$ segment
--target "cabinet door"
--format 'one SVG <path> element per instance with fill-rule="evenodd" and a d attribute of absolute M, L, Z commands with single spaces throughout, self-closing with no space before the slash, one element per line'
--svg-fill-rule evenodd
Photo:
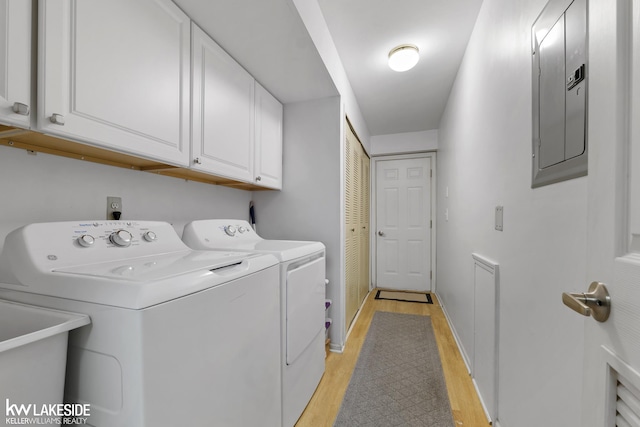
<path fill-rule="evenodd" d="M 205 33 L 193 24 L 192 35 L 193 41 L 192 130 L 192 152 L 194 169 L 246 182 L 253 182 L 254 138 L 254 79 L 232 58 Z"/>
<path fill-rule="evenodd" d="M 189 78 L 190 55 L 189 18 L 169 0 L 39 0 L 38 127 L 41 131 L 78 141 L 172 164 L 184 166 L 188 164 L 189 148 Z"/>
<path fill-rule="evenodd" d="M 32 12 L 31 1 L 25 0 L 0 0 L 0 28 L 4 29 L 0 33 L 0 123 L 28 128 L 29 124 L 31 96 L 31 54 Z M 14 104 L 18 112 L 14 112 Z"/>
<path fill-rule="evenodd" d="M 283 108 L 281 103 L 276 99 L 260 85 L 256 81 L 255 88 L 255 108 L 256 114 L 255 131 L 255 169 L 254 174 L 256 184 L 266 187 L 276 189 L 282 189 L 282 152 L 283 142 L 282 138 Z"/>

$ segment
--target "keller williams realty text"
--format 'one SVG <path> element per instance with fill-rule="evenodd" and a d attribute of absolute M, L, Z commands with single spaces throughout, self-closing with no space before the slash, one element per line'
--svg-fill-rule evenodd
<path fill-rule="evenodd" d="M 83 425 L 87 423 L 88 418 L 84 417 L 68 418 L 53 417 L 55 418 L 46 417 L 34 418 L 28 418 L 10 417 L 5 419 L 7 425 L 74 425 Z"/>
<path fill-rule="evenodd" d="M 64 403 L 35 405 L 37 404 L 15 404 L 6 399 L 6 424 L 20 425 L 33 424 L 31 425 L 46 424 L 55 424 L 70 425 L 84 423 L 90 415 L 90 404 Z"/>

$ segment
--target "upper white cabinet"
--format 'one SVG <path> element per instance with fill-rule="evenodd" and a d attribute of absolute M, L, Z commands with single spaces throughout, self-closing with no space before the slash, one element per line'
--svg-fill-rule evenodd
<path fill-rule="evenodd" d="M 196 25 L 192 23 L 192 67 L 193 71 L 192 96 L 192 169 L 242 181 L 273 189 L 282 189 L 282 133 L 283 113 L 282 104 L 254 80 L 252 76 Z"/>
<path fill-rule="evenodd" d="M 193 65 L 192 104 L 192 145 L 193 169 L 247 182 L 253 181 L 254 147 L 254 79 L 232 58 L 205 33 L 194 24 L 192 27 Z"/>
<path fill-rule="evenodd" d="M 180 166 L 189 165 L 189 135 L 190 19 L 169 0 L 39 0 L 38 129 L 46 133 Z"/>
<path fill-rule="evenodd" d="M 170 175 L 248 189 L 259 187 L 278 189 L 282 188 L 282 105 L 170 0 L 39 0 L 35 12 L 33 0 L 0 0 L 0 124 L 35 129 L 31 132 L 13 132 L 11 137 L 32 149 L 53 150 L 75 157 L 87 155 L 87 145 L 93 146 L 87 158 Z M 32 60 L 37 54 L 37 81 L 33 81 L 36 65 Z M 36 53 L 33 37 L 37 32 L 38 36 Z"/>
<path fill-rule="evenodd" d="M 31 96 L 31 66 L 32 2 L 28 0 L 0 0 L 0 123 L 28 128 L 30 124 Z"/>
<path fill-rule="evenodd" d="M 254 178 L 257 185 L 275 189 L 282 189 L 282 152 L 283 142 L 282 138 L 283 112 L 282 104 L 260 85 L 256 81 L 255 88 L 255 151 Z"/>

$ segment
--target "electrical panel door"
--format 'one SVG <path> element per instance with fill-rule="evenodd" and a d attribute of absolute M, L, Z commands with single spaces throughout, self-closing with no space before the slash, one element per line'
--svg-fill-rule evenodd
<path fill-rule="evenodd" d="M 532 27 L 532 38 L 533 114 L 533 164 L 532 187 L 537 187 L 585 175 L 587 171 L 587 140 L 586 135 L 587 113 L 587 13 L 586 0 L 551 0 L 547 5 Z"/>

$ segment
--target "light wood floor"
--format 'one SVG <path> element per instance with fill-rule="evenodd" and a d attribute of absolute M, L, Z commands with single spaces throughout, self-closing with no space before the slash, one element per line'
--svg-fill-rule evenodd
<path fill-rule="evenodd" d="M 326 371 L 314 395 L 295 427 L 311 427 L 332 426 L 337 414 L 371 321 L 375 311 L 382 311 L 431 316 L 433 326 L 439 350 L 455 423 L 456 427 L 485 427 L 489 426 L 473 384 L 439 303 L 433 294 L 434 304 L 426 304 L 380 300 L 375 300 L 376 289 L 368 295 L 349 337 L 343 354 L 331 352 L 326 361 Z"/>

